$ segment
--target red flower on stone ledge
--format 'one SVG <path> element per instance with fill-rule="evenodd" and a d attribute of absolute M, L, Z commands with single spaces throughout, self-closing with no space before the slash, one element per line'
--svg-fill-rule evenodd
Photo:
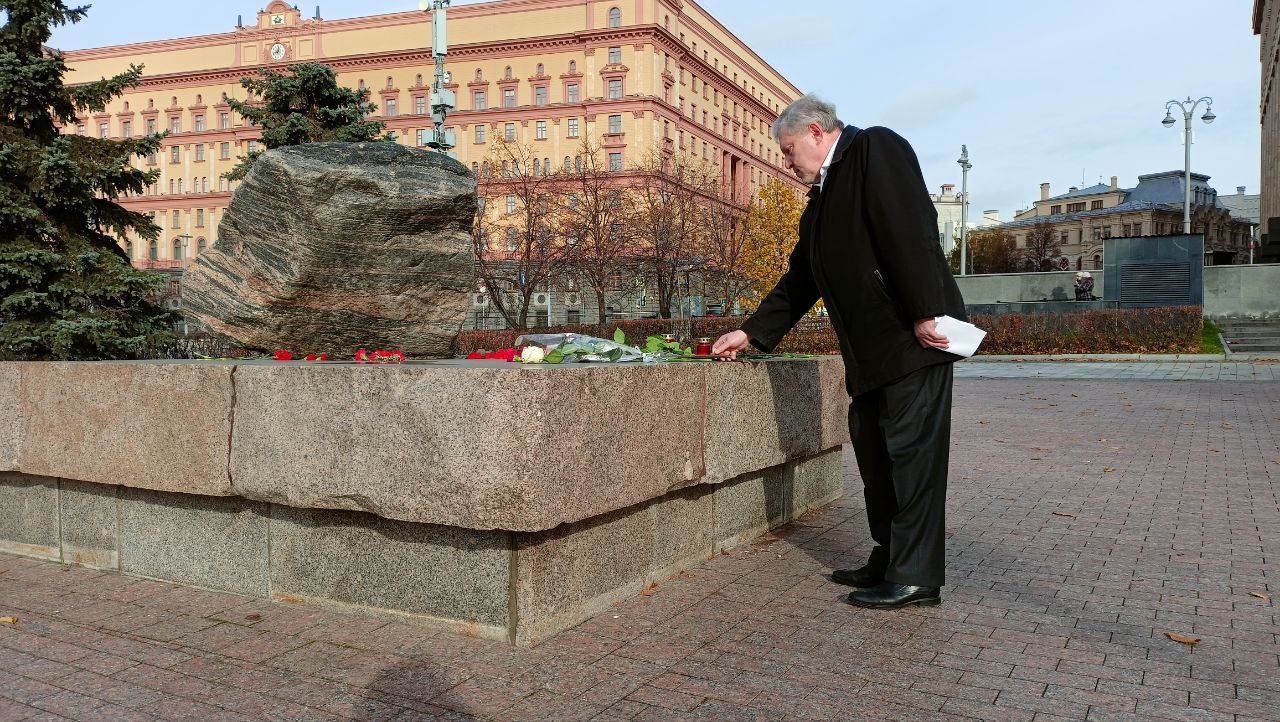
<path fill-rule="evenodd" d="M 406 360 L 406 356 L 401 350 L 376 350 L 371 352 L 362 348 L 357 351 L 356 360 L 357 364 L 397 364 L 402 363 Z"/>
<path fill-rule="evenodd" d="M 292 353 L 286 350 L 278 350 L 274 352 L 273 357 L 275 360 L 282 361 L 289 361 L 294 359 Z"/>

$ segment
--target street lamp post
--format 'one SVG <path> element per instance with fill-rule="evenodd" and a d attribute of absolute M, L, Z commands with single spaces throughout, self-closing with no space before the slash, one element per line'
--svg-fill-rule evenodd
<path fill-rule="evenodd" d="M 962 145 L 962 153 L 957 162 L 962 170 L 961 213 L 960 243 L 961 247 L 960 264 L 960 275 L 965 275 L 967 267 L 967 207 L 968 203 L 967 188 L 967 174 L 971 167 L 967 150 L 967 145 Z"/>
<path fill-rule="evenodd" d="M 1184 206 L 1184 234 L 1191 234 L 1190 208 L 1191 204 L 1191 170 L 1192 116 L 1197 106 L 1202 102 L 1206 104 L 1206 110 L 1201 119 L 1204 123 L 1211 124 L 1216 117 L 1212 111 L 1212 98 L 1207 96 L 1194 101 L 1188 96 L 1185 101 L 1171 100 L 1166 103 L 1166 116 L 1161 123 L 1166 127 L 1171 127 L 1177 122 L 1170 112 L 1173 105 L 1179 107 L 1184 117 L 1184 149 L 1185 153 Z"/>

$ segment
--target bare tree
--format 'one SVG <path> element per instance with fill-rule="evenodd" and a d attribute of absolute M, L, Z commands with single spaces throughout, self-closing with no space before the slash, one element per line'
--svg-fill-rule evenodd
<path fill-rule="evenodd" d="M 509 328 L 528 329 L 530 301 L 534 293 L 562 274 L 568 263 L 565 244 L 556 239 L 561 221 L 560 207 L 556 199 L 560 182 L 550 171 L 550 159 L 536 158 L 531 147 L 498 137 L 480 172 L 481 207 L 476 218 L 473 239 L 478 274 L 491 303 Z"/>
<path fill-rule="evenodd" d="M 672 302 L 681 274 L 701 270 L 707 259 L 699 253 L 705 248 L 711 215 L 708 209 L 722 202 L 719 196 L 720 171 L 711 164 L 681 153 L 674 154 L 655 152 L 646 158 L 639 169 L 640 182 L 633 195 L 631 226 L 638 242 L 637 252 L 647 273 L 651 274 L 657 294 L 660 315 L 666 319 L 672 316 Z"/>
<path fill-rule="evenodd" d="M 628 209 L 631 192 L 623 178 L 603 163 L 600 146 L 585 138 L 578 148 L 573 163 L 563 168 L 559 194 L 561 225 L 565 247 L 566 264 L 596 295 L 598 321 L 603 323 L 608 293 L 614 290 L 615 280 L 630 263 L 634 245 L 628 226 Z"/>
<path fill-rule="evenodd" d="M 1022 252 L 1023 265 L 1029 270 L 1038 271 L 1053 270 L 1056 259 L 1061 255 L 1060 244 L 1053 225 L 1046 222 L 1039 222 L 1034 225 L 1028 233 L 1025 247 Z"/>

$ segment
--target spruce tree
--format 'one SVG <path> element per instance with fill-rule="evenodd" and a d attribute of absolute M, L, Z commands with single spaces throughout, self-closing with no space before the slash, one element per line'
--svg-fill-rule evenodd
<path fill-rule="evenodd" d="M 241 85 L 262 101 L 226 100 L 231 108 L 261 129 L 263 143 L 267 149 L 318 142 L 392 140 L 391 136 L 379 136 L 386 123 L 365 119 L 377 109 L 369 101 L 368 89 L 353 90 L 338 84 L 333 68 L 321 63 L 301 63 L 287 66 L 285 74 L 269 69 L 260 70 L 257 77 L 246 77 L 241 80 Z M 223 175 L 232 181 L 242 179 L 262 151 L 254 151 L 241 159 L 234 169 Z"/>
<path fill-rule="evenodd" d="M 162 275 L 133 268 L 116 239 L 131 234 L 147 242 L 159 234 L 149 216 L 124 209 L 115 200 L 127 193 L 142 193 L 157 175 L 130 167 L 129 159 L 157 151 L 162 136 L 116 140 L 60 133 L 59 126 L 75 126 L 87 113 L 102 112 L 109 101 L 140 80 L 142 67 L 134 65 L 120 75 L 68 88 L 62 81 L 67 70 L 61 53 L 46 46 L 53 26 L 80 22 L 88 8 L 70 8 L 60 0 L 0 0 L 7 21 L 0 32 L 0 199 L 0 357 L 37 360 L 80 360 L 136 357 L 144 348 L 169 341 L 173 314 L 163 309 L 158 297 L 167 284 Z"/>

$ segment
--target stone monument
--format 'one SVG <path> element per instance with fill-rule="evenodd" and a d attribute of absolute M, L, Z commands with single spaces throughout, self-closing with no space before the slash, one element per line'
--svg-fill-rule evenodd
<path fill-rule="evenodd" d="M 391 142 L 319 143 L 274 149 L 262 155 L 235 193 L 221 222 L 216 244 L 192 263 L 183 281 L 183 305 L 186 316 L 250 349 L 269 350 L 280 348 L 350 357 L 358 348 L 397 348 L 416 358 L 448 357 L 465 318 L 474 275 L 471 229 L 476 207 L 475 180 L 464 165 L 442 154 L 410 148 Z"/>

